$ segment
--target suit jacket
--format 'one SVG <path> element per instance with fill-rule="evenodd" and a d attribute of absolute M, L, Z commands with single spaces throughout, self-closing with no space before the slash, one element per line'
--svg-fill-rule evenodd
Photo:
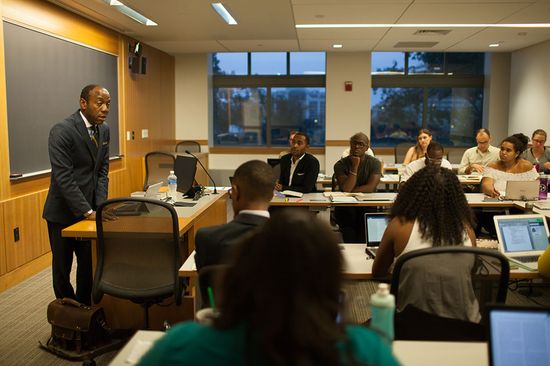
<path fill-rule="evenodd" d="M 51 168 L 51 181 L 42 217 L 48 221 L 60 224 L 70 225 L 82 219 L 84 214 L 91 209 L 95 210 L 97 206 L 107 199 L 108 185 L 109 155 L 109 127 L 105 124 L 99 125 L 99 133 L 98 146 L 92 141 L 79 110 L 61 122 L 54 125 L 50 131 L 48 146 Z"/>
<path fill-rule="evenodd" d="M 279 180 L 283 187 L 283 191 L 287 189 L 305 193 L 316 192 L 316 183 L 320 168 L 319 162 L 313 155 L 306 153 L 298 163 L 294 172 L 292 181 L 292 185 L 289 185 L 292 154 L 284 155 L 280 160 L 280 168 L 281 168 Z"/>
<path fill-rule="evenodd" d="M 225 257 L 230 247 L 247 233 L 252 231 L 256 228 L 268 221 L 267 217 L 246 213 L 237 215 L 234 220 L 226 224 L 202 228 L 198 230 L 195 239 L 195 262 L 198 271 L 205 266 L 225 263 Z"/>

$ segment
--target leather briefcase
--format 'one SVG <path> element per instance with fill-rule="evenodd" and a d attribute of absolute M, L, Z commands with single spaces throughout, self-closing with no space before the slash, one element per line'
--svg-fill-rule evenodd
<path fill-rule="evenodd" d="M 51 336 L 46 345 L 51 351 L 58 350 L 57 354 L 68 352 L 77 354 L 94 349 L 110 341 L 111 330 L 106 324 L 104 311 L 101 307 L 91 306 L 87 306 L 69 298 L 55 299 L 48 305 L 47 314 L 47 318 L 52 327 Z"/>

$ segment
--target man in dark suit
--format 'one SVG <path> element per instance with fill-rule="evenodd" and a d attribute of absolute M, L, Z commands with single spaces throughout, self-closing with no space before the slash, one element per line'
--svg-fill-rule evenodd
<path fill-rule="evenodd" d="M 316 189 L 316 181 L 318 177 L 320 166 L 319 161 L 312 155 L 306 152 L 309 147 L 309 138 L 305 133 L 297 132 L 292 138 L 291 152 L 280 159 L 280 176 L 275 188 L 280 191 L 287 190 L 291 190 L 306 193 L 314 192 Z"/>
<path fill-rule="evenodd" d="M 87 85 L 82 91 L 80 97 L 80 109 L 63 121 L 53 126 L 50 132 L 48 145 L 51 165 L 51 182 L 42 217 L 47 220 L 48 231 L 52 253 L 52 263 L 53 285 L 56 298 L 70 297 L 84 304 L 91 304 L 92 274 L 91 245 L 90 241 L 80 241 L 73 238 L 62 238 L 61 230 L 83 219 L 95 220 L 97 206 L 107 199 L 109 160 L 109 127 L 104 123 L 109 112 L 110 96 L 106 89 L 97 85 Z M 70 282 L 70 275 L 74 251 L 77 259 L 76 294 Z"/>
<path fill-rule="evenodd" d="M 231 195 L 233 210 L 235 215 L 234 220 L 226 224 L 198 229 L 195 239 L 196 252 L 195 259 L 197 270 L 209 265 L 220 264 L 225 262 L 224 258 L 230 247 L 243 235 L 268 221 L 269 215 L 268 208 L 273 195 L 275 180 L 272 169 L 267 163 L 257 160 L 251 160 L 238 167 L 232 179 Z"/>

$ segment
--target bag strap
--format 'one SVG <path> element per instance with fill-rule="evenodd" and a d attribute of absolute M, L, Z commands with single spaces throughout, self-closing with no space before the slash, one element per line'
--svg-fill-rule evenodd
<path fill-rule="evenodd" d="M 71 298 L 68 298 L 66 297 L 58 300 L 65 305 L 69 305 L 74 307 L 86 309 L 87 309 L 91 308 Z"/>

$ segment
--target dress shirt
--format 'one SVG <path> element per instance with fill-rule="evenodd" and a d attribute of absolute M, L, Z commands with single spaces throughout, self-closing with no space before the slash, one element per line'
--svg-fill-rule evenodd
<path fill-rule="evenodd" d="M 301 156 L 295 162 L 293 157 L 291 157 L 290 175 L 289 180 L 289 186 L 291 186 L 294 173 L 295 170 L 298 164 L 302 159 L 305 155 L 305 153 Z"/>
<path fill-rule="evenodd" d="M 253 210 L 245 209 L 247 210 L 243 210 L 239 211 L 239 214 L 247 214 L 261 216 L 268 218 L 270 218 L 270 214 L 269 211 L 263 210 Z"/>
<path fill-rule="evenodd" d="M 472 164 L 479 164 L 485 166 L 499 159 L 499 153 L 500 149 L 496 147 L 490 145 L 487 151 L 483 153 L 479 150 L 477 146 L 467 149 L 464 153 L 458 170 L 458 174 L 466 174 L 466 168 Z"/>

